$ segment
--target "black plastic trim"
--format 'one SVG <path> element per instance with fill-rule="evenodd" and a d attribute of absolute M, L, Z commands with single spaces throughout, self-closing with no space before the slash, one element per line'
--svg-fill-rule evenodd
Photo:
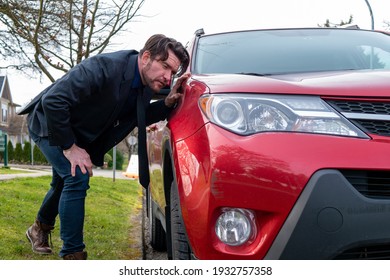
<path fill-rule="evenodd" d="M 390 200 L 368 198 L 359 193 L 346 179 L 339 170 L 319 170 L 314 174 L 308 183 L 264 259 L 297 259 L 301 260 L 310 259 L 334 259 L 345 251 L 358 246 L 382 243 L 390 243 Z"/>

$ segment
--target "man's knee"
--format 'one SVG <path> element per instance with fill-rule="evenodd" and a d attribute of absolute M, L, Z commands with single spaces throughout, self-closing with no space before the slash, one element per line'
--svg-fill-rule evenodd
<path fill-rule="evenodd" d="M 89 189 L 89 183 L 90 177 L 88 173 L 84 174 L 83 174 L 79 168 L 78 169 L 77 167 L 75 176 L 70 175 L 65 178 L 64 179 L 64 189 L 76 191 L 74 190 L 83 190 L 85 191 Z"/>

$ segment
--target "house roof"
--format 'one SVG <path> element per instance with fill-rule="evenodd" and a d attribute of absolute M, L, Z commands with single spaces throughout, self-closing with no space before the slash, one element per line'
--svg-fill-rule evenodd
<path fill-rule="evenodd" d="M 15 107 L 20 107 L 20 105 L 13 102 L 10 87 L 9 85 L 7 76 L 1 75 L 0 76 L 0 97 L 6 99 Z"/>
<path fill-rule="evenodd" d="M 0 97 L 1 97 L 8 100 L 12 103 L 12 98 L 9 87 L 8 81 L 6 77 L 7 76 L 0 76 Z"/>
<path fill-rule="evenodd" d="M 13 109 L 8 112 L 10 113 L 8 121 L 6 121 L 7 125 L 1 124 L 0 125 L 0 129 L 12 135 L 17 135 L 21 133 L 23 128 L 24 132 L 25 130 L 25 124 L 23 116 L 21 116 L 15 115 L 15 109 Z M 5 102 L 5 104 L 12 107 L 13 108 L 19 107 L 20 105 L 13 103 L 10 89 L 7 77 L 8 76 L 0 75 L 0 104 L 4 102 Z"/>
<path fill-rule="evenodd" d="M 4 76 L 0 76 L 0 97 L 3 97 L 4 93 L 4 90 L 3 90 L 5 86 L 6 81 L 6 77 Z M 6 98 L 5 96 L 4 98 Z"/>

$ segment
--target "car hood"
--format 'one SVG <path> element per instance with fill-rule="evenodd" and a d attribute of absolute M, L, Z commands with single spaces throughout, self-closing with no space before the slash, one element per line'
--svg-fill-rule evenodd
<path fill-rule="evenodd" d="M 209 87 L 210 93 L 224 93 L 235 92 L 258 93 L 300 94 L 328 96 L 363 96 L 390 97 L 390 71 L 370 71 L 361 70 L 357 71 L 346 71 L 290 74 L 266 76 L 240 75 L 236 74 L 221 74 L 199 75 L 194 75 L 193 79 L 198 80 L 204 83 Z"/>

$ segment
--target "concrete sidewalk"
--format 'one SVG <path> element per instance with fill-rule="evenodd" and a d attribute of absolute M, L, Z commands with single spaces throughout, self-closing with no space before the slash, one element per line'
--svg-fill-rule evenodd
<path fill-rule="evenodd" d="M 10 164 L 7 166 L 14 170 L 26 171 L 25 173 L 11 174 L 0 174 L 0 180 L 7 180 L 20 177 L 36 177 L 48 175 L 51 175 L 51 167 L 42 165 L 28 165 Z M 103 169 L 97 168 L 93 168 L 93 177 L 103 177 L 116 179 L 137 180 L 139 179 L 135 179 L 129 178 L 125 176 L 123 171 L 116 170 L 115 172 L 112 170 Z"/>

